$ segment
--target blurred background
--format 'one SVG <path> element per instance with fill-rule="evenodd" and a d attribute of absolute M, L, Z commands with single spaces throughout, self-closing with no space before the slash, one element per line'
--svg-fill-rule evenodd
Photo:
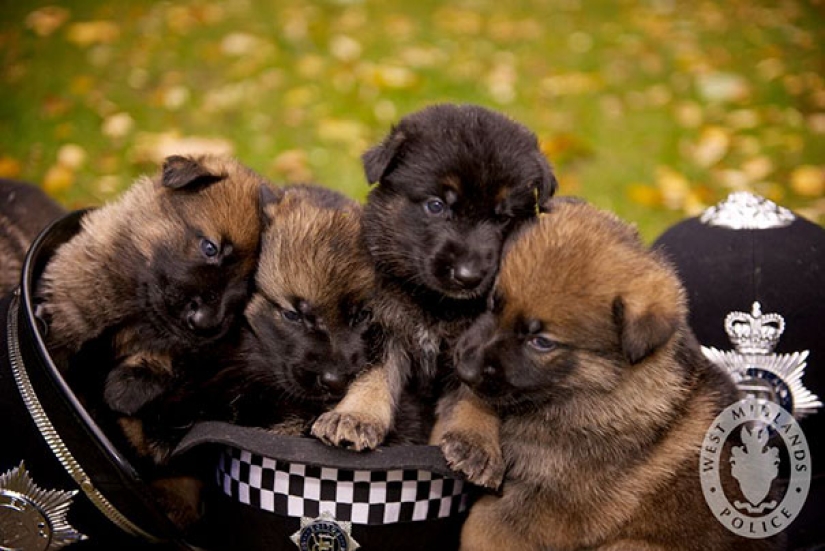
<path fill-rule="evenodd" d="M 473 102 L 499 110 L 532 128 L 557 171 L 563 195 L 578 194 L 636 223 L 649 241 L 672 223 L 722 199 L 732 190 L 752 190 L 823 224 L 825 216 L 825 1 L 769 0 L 609 0 L 468 0 L 452 2 L 374 0 L 124 1 L 27 2 L 0 0 L 0 176 L 34 181 L 69 208 L 98 204 L 121 193 L 138 174 L 154 172 L 166 154 L 191 151 L 229 152 L 274 181 L 317 181 L 363 200 L 368 190 L 358 157 L 405 114 L 434 102 Z"/>

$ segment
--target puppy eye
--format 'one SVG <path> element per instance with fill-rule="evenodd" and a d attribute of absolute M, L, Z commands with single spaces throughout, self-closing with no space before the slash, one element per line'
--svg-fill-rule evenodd
<path fill-rule="evenodd" d="M 371 318 L 372 314 L 371 310 L 367 308 L 364 308 L 357 311 L 353 319 L 353 325 L 358 325 L 363 323 L 367 321 Z"/>
<path fill-rule="evenodd" d="M 424 203 L 424 208 L 427 213 L 434 215 L 439 215 L 444 213 L 447 209 L 446 205 L 442 200 L 438 199 L 430 199 Z"/>
<path fill-rule="evenodd" d="M 556 345 L 552 340 L 544 336 L 538 335 L 530 338 L 526 341 L 527 345 L 539 352 L 548 352 L 554 349 Z"/>
<path fill-rule="evenodd" d="M 286 320 L 293 323 L 297 323 L 301 321 L 302 317 L 300 313 L 296 311 L 292 310 L 284 309 L 282 312 L 282 317 Z"/>
<path fill-rule="evenodd" d="M 218 255 L 219 251 L 219 246 L 212 241 L 206 238 L 202 238 L 200 242 L 200 249 L 203 255 L 209 258 L 213 258 Z"/>

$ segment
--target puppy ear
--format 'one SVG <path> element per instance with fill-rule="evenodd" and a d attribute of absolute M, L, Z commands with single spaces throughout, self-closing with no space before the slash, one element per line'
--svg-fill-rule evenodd
<path fill-rule="evenodd" d="M 222 180 L 226 174 L 211 172 L 204 164 L 191 157 L 174 155 L 166 158 L 163 165 L 161 181 L 162 185 L 168 188 L 176 190 L 198 186 L 204 186 Z"/>
<path fill-rule="evenodd" d="M 371 185 L 377 183 L 391 171 L 400 152 L 400 148 L 406 137 L 403 132 L 394 127 L 382 143 L 366 151 L 362 156 L 363 167 L 368 181 Z"/>
<path fill-rule="evenodd" d="M 538 212 L 548 212 L 549 208 L 549 202 L 552 197 L 558 188 L 558 183 L 551 166 L 544 154 L 539 151 L 535 153 L 540 170 L 541 175 L 535 185 Z"/>
<path fill-rule="evenodd" d="M 619 331 L 621 349 L 630 364 L 637 364 L 669 341 L 679 326 L 680 314 L 678 307 L 667 309 L 666 300 L 657 302 L 657 298 L 650 299 L 649 294 L 641 303 L 633 304 L 618 296 L 614 300 L 612 305 L 614 321 Z"/>
<path fill-rule="evenodd" d="M 261 219 L 266 225 L 272 222 L 275 216 L 276 207 L 280 204 L 284 197 L 284 192 L 281 188 L 276 188 L 265 183 L 262 183 L 259 192 L 259 207 Z"/>

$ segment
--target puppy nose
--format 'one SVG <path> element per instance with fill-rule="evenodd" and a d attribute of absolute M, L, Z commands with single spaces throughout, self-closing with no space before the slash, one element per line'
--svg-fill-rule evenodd
<path fill-rule="evenodd" d="M 319 381 L 321 385 L 325 387 L 330 391 L 336 394 L 341 394 L 346 390 L 348 381 L 347 377 L 343 374 L 332 371 L 325 371 L 319 375 Z"/>
<path fill-rule="evenodd" d="M 460 362 L 456 367 L 457 374 L 460 380 L 471 387 L 478 385 L 482 381 L 483 375 L 481 366 L 474 362 Z"/>
<path fill-rule="evenodd" d="M 453 271 L 452 276 L 454 280 L 466 289 L 471 289 L 477 287 L 481 282 L 484 275 L 479 265 L 474 262 L 460 262 L 455 265 Z"/>
<path fill-rule="evenodd" d="M 205 334 L 209 334 L 214 332 L 220 328 L 222 321 L 222 317 L 217 314 L 214 310 L 194 301 L 190 306 L 186 319 L 189 328 L 199 333 Z"/>

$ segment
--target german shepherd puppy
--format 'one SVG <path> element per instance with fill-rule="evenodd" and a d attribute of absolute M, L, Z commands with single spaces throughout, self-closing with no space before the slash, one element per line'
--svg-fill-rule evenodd
<path fill-rule="evenodd" d="M 30 184 L 10 180 L 0 179 L 0 297 L 13 289 L 20 281 L 22 264 L 28 249 L 34 239 L 47 225 L 66 213 L 60 205 L 50 198 L 40 189 Z"/>
<path fill-rule="evenodd" d="M 537 225 L 525 229 L 507 248 L 489 310 L 461 338 L 455 352 L 457 375 L 476 395 L 496 411 L 501 419 L 500 437 L 507 468 L 501 495 L 485 495 L 474 505 L 462 530 L 462 550 L 575 550 L 772 549 L 773 543 L 737 537 L 714 518 L 702 495 L 699 474 L 699 452 L 705 434 L 718 414 L 739 399 L 734 383 L 705 359 L 687 324 L 685 293 L 673 270 L 662 258 L 644 248 L 634 229 L 608 213 L 581 202 L 554 200 Z"/>
<path fill-rule="evenodd" d="M 261 255 L 255 279 L 256 289 L 245 312 L 246 324 L 239 352 L 207 387 L 205 400 L 211 408 L 225 408 L 218 416 L 243 425 L 264 427 L 275 433 L 308 436 L 313 420 L 339 402 L 356 376 L 376 361 L 375 354 L 380 342 L 380 330 L 373 321 L 371 309 L 375 291 L 375 276 L 372 262 L 362 242 L 360 232 L 362 208 L 358 203 L 336 192 L 316 186 L 302 185 L 284 188 L 283 200 L 267 205 L 267 213 L 272 221 L 262 239 Z M 410 414 L 405 417 L 405 434 L 400 440 L 406 443 L 425 443 L 427 438 L 420 423 Z"/>
<path fill-rule="evenodd" d="M 226 336 L 240 317 L 250 295 L 264 221 L 261 205 L 277 198 L 277 193 L 264 182 L 263 178 L 233 159 L 213 156 L 173 156 L 166 159 L 159 177 L 139 179 L 120 199 L 84 215 L 81 232 L 59 248 L 46 267 L 38 288 L 38 312 L 48 326 L 47 344 L 58 365 L 91 408 L 106 406 L 120 417 L 121 426 L 140 455 L 150 455 L 158 462 L 164 461 L 165 451 L 143 448 L 139 418 L 132 418 L 148 403 L 162 395 L 181 374 L 182 358 L 205 351 Z M 95 348 L 105 350 L 103 362 L 70 361 L 85 347 Z"/>
<path fill-rule="evenodd" d="M 370 192 L 364 212 L 363 237 L 377 269 L 379 291 L 374 314 L 387 335 L 379 365 L 360 376 L 335 410 L 321 416 L 311 432 L 327 443 L 362 450 L 377 447 L 393 426 L 401 392 L 407 385 L 415 394 L 431 402 L 453 386 L 449 353 L 454 340 L 485 308 L 487 296 L 497 273 L 501 246 L 507 235 L 523 224 L 534 219 L 558 186 L 550 167 L 540 150 L 535 135 L 523 126 L 502 115 L 478 106 L 442 104 L 426 108 L 403 118 L 382 142 L 362 156 L 368 182 L 379 184 Z M 496 487 L 504 469 L 498 446 L 494 443 L 497 429 L 495 417 L 467 395 L 444 430 L 439 430 L 433 441 L 440 443 L 450 464 L 476 482 Z"/>

